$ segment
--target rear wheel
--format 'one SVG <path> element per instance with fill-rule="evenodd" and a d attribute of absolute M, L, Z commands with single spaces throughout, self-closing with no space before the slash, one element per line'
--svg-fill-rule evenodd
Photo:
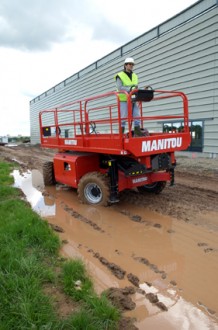
<path fill-rule="evenodd" d="M 50 162 L 45 162 L 43 165 L 43 174 L 44 184 L 48 186 L 50 185 L 54 185 L 55 183 L 54 171 L 54 167 L 53 162 L 49 161 Z"/>
<path fill-rule="evenodd" d="M 110 194 L 110 190 L 108 178 L 107 178 L 102 174 L 98 172 L 92 172 L 84 175 L 80 180 L 78 186 L 78 191 L 77 189 L 79 199 L 84 203 L 89 204 L 96 205 L 100 205 L 107 206 L 109 202 Z"/>
<path fill-rule="evenodd" d="M 142 193 L 146 192 L 158 194 L 164 189 L 166 185 L 166 181 L 158 181 L 160 182 L 155 182 L 151 184 L 138 187 L 137 188 L 140 193 Z"/>

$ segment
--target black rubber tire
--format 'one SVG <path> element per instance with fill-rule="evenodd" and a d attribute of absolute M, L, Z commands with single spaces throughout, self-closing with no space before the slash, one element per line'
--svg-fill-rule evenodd
<path fill-rule="evenodd" d="M 81 202 L 86 204 L 93 205 L 97 205 L 108 206 L 109 202 L 110 194 L 110 189 L 109 182 L 108 178 L 104 175 L 98 172 L 91 172 L 86 174 L 80 179 L 77 190 L 78 196 Z"/>
<path fill-rule="evenodd" d="M 55 184 L 54 169 L 54 167 L 53 162 L 49 161 L 43 164 L 43 175 L 44 183 L 46 186 L 50 186 Z"/>
<path fill-rule="evenodd" d="M 158 181 L 160 182 L 156 182 L 149 185 L 146 185 L 138 187 L 137 188 L 140 193 L 144 193 L 146 192 L 158 194 L 164 189 L 166 185 L 166 181 Z"/>

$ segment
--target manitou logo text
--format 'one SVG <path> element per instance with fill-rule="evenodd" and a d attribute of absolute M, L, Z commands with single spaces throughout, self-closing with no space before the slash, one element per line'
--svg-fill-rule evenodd
<path fill-rule="evenodd" d="M 159 150 L 172 149 L 177 148 L 182 146 L 182 137 L 178 137 L 176 138 L 160 139 L 156 140 L 144 141 L 142 143 L 142 152 L 154 151 Z"/>

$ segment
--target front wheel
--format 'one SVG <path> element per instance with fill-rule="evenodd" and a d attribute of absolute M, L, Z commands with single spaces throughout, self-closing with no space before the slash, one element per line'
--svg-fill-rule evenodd
<path fill-rule="evenodd" d="M 151 184 L 145 185 L 138 187 L 137 188 L 140 193 L 142 193 L 146 192 L 158 194 L 164 189 L 166 185 L 166 181 L 158 181 L 160 182 L 155 182 Z"/>
<path fill-rule="evenodd" d="M 104 175 L 98 172 L 92 172 L 84 175 L 80 180 L 78 186 L 78 191 L 77 189 L 79 199 L 84 203 L 94 205 L 100 205 L 107 206 L 109 202 L 110 194 L 110 190 L 108 178 Z"/>
<path fill-rule="evenodd" d="M 48 186 L 55 184 L 54 167 L 53 162 L 49 161 L 43 164 L 43 175 L 44 183 L 47 187 Z"/>

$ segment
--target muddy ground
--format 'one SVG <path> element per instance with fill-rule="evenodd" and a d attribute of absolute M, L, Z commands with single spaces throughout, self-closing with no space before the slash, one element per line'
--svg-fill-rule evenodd
<path fill-rule="evenodd" d="M 75 190 L 58 185 L 54 187 L 44 187 L 37 178 L 42 174 L 42 163 L 53 158 L 54 151 L 26 145 L 22 145 L 15 147 L 0 147 L 0 156 L 7 160 L 20 162 L 22 172 L 26 173 L 31 170 L 31 184 L 35 187 L 30 194 L 36 196 L 36 191 L 41 193 L 42 200 L 37 203 L 29 195 L 29 200 L 34 209 L 42 215 L 59 234 L 65 243 L 62 250 L 63 255 L 67 257 L 79 257 L 84 259 L 93 278 L 98 292 L 107 291 L 108 296 L 124 312 L 125 316 L 135 319 L 134 325 L 130 325 L 126 320 L 119 329 L 158 329 L 161 322 L 161 329 L 218 329 L 218 193 L 218 159 L 207 159 L 197 158 L 193 153 L 192 158 L 178 157 L 175 177 L 176 185 L 172 187 L 167 186 L 160 195 L 147 194 L 141 195 L 135 191 L 129 191 L 121 194 L 119 203 L 107 208 L 90 206 L 79 203 Z M 25 190 L 25 183 L 19 183 L 21 189 Z M 29 181 L 28 175 L 24 176 L 23 180 Z"/>
<path fill-rule="evenodd" d="M 177 157 L 177 166 L 175 172 L 175 179 L 176 183 L 174 187 L 166 187 L 161 195 L 157 195 L 149 194 L 145 196 L 140 195 L 134 191 L 125 192 L 120 196 L 122 201 L 130 201 L 135 205 L 145 205 L 148 209 L 186 221 L 196 224 L 200 224 L 208 228 L 218 229 L 218 221 L 209 218 L 205 223 L 201 218 L 202 213 L 218 211 L 218 204 L 217 200 L 218 192 L 218 159 L 210 159 L 196 158 L 194 153 L 193 158 L 181 157 Z M 13 160 L 19 161 L 24 172 L 25 171 L 35 169 L 42 171 L 42 167 L 44 162 L 52 159 L 55 152 L 49 149 L 42 149 L 37 146 L 36 147 L 23 144 L 15 147 L 0 147 L 0 155 Z"/>

